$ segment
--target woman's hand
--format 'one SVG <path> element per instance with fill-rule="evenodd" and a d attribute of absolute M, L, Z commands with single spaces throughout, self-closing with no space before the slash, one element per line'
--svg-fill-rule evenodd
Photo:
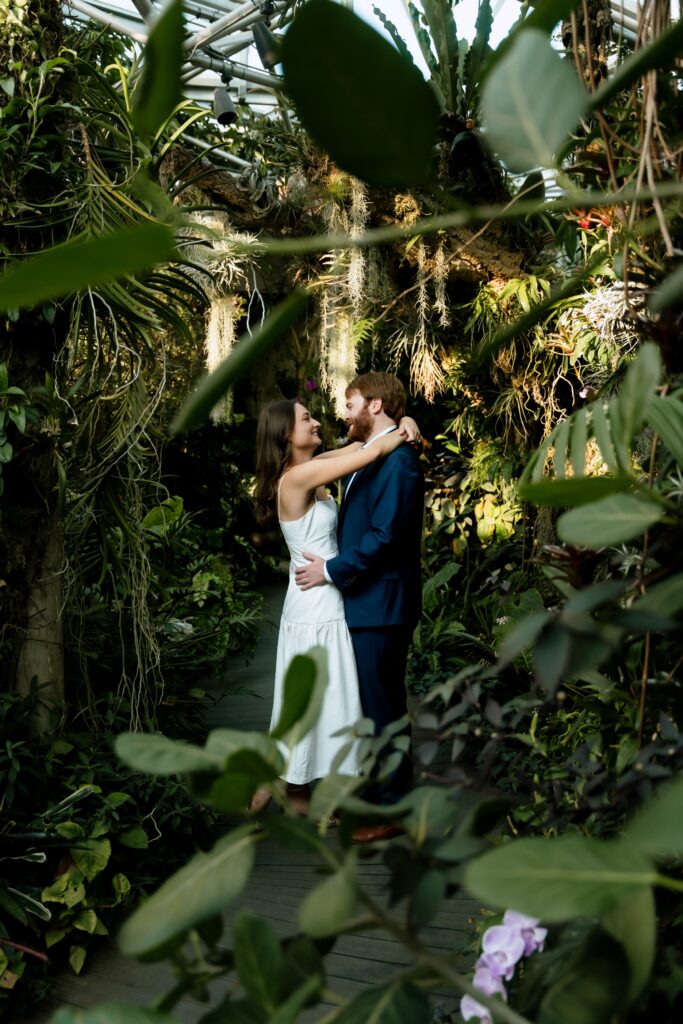
<path fill-rule="evenodd" d="M 420 446 L 421 441 L 421 436 L 419 428 L 415 420 L 410 417 L 405 416 L 399 421 L 398 428 L 399 433 L 408 443 Z"/>

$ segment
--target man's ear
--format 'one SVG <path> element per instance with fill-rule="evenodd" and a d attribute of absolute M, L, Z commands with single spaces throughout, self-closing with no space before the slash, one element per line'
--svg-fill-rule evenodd
<path fill-rule="evenodd" d="M 369 406 L 370 410 L 373 415 L 379 415 L 383 411 L 383 407 L 382 398 L 375 398 L 370 399 L 370 404 Z"/>

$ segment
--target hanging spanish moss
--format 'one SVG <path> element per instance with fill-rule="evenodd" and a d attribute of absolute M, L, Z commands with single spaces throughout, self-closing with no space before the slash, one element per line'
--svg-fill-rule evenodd
<path fill-rule="evenodd" d="M 242 304 L 241 300 L 230 294 L 212 296 L 207 319 L 205 342 L 206 366 L 209 373 L 213 372 L 230 353 L 236 339 L 236 325 Z M 228 391 L 211 410 L 211 418 L 215 423 L 230 422 L 232 410 L 232 391 Z"/>
<path fill-rule="evenodd" d="M 362 249 L 334 251 L 323 256 L 322 261 L 326 269 L 319 301 L 319 320 L 320 326 L 319 349 L 321 386 L 332 399 L 337 415 L 343 415 L 346 387 L 357 372 L 357 333 L 364 328 L 361 313 L 365 301 L 366 261 Z M 358 238 L 363 234 L 368 216 L 367 198 L 364 184 L 347 177 L 348 189 L 340 190 L 340 179 L 336 174 L 333 180 L 334 194 L 332 201 L 328 203 L 324 213 L 327 230 L 331 233 L 345 233 L 351 238 Z M 348 211 L 343 202 L 350 193 L 350 205 Z"/>
<path fill-rule="evenodd" d="M 253 257 L 236 250 L 236 243 L 253 243 L 257 236 L 233 230 L 227 215 L 219 210 L 195 215 L 194 220 L 201 230 L 203 244 L 194 246 L 193 257 L 203 269 L 203 283 L 210 300 L 207 316 L 204 344 L 206 369 L 211 374 L 230 353 L 237 337 L 237 326 L 244 313 L 245 302 L 237 292 L 244 291 L 249 297 L 249 306 L 256 297 L 263 304 L 256 282 L 255 261 Z M 212 409 L 211 418 L 214 423 L 230 422 L 232 410 L 232 393 L 227 393 Z"/>
<path fill-rule="evenodd" d="M 354 315 L 359 317 L 364 297 L 364 289 L 366 278 L 366 258 L 364 250 L 360 248 L 350 250 L 347 276 L 348 292 Z M 351 239 L 356 239 L 362 236 L 368 221 L 369 211 L 367 200 L 367 191 L 365 185 L 353 177 L 351 183 L 351 201 L 348 220 L 348 231 Z"/>
<path fill-rule="evenodd" d="M 434 257 L 434 309 L 438 314 L 440 327 L 449 327 L 451 322 L 446 293 L 446 285 L 448 277 L 448 262 L 445 255 L 443 238 L 440 238 Z"/>

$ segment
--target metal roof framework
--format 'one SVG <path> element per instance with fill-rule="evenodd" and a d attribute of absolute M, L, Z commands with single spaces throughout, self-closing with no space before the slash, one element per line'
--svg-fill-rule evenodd
<path fill-rule="evenodd" d="M 222 84 L 222 75 L 226 73 L 235 99 L 247 102 L 252 109 L 264 113 L 285 110 L 280 76 L 263 68 L 253 42 L 252 27 L 258 22 L 268 23 L 277 37 L 292 20 L 293 0 L 184 0 L 186 32 L 183 77 L 185 96 L 203 106 L 212 107 L 214 89 Z M 66 14 L 79 20 L 91 20 L 122 34 L 141 46 L 145 43 L 151 26 L 165 5 L 164 0 L 64 0 Z M 637 34 L 639 0 L 611 0 L 614 34 L 632 42 Z M 250 166 L 247 162 L 224 150 L 213 151 L 243 170 Z M 340 0 L 350 6 L 354 0 Z M 187 138 L 201 146 L 201 141 Z"/>

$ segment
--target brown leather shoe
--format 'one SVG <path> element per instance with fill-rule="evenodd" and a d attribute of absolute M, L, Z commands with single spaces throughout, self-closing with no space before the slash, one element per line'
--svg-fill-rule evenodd
<path fill-rule="evenodd" d="M 390 839 L 405 833 L 405 829 L 397 824 L 387 824 L 360 826 L 353 832 L 351 840 L 353 844 L 361 844 L 372 843 L 378 841 Z"/>

